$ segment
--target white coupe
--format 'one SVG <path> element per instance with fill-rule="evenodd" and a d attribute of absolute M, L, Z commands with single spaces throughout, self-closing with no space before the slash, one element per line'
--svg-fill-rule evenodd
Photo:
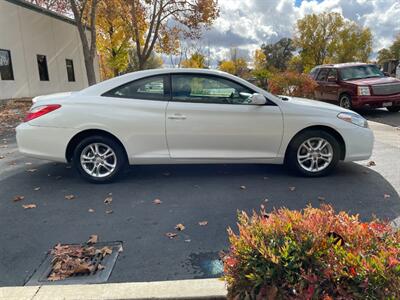
<path fill-rule="evenodd" d="M 78 92 L 58 94 L 37 97 L 24 122 L 17 127 L 17 141 L 20 152 L 28 156 L 62 162 L 72 162 L 82 177 L 92 182 L 105 182 L 115 179 L 127 165 L 195 163 L 257 163 L 280 164 L 285 163 L 302 175 L 319 176 L 329 173 L 337 164 L 339 160 L 350 161 L 369 159 L 373 146 L 373 135 L 366 120 L 355 112 L 325 103 L 299 98 L 274 96 L 244 80 L 226 73 L 213 70 L 189 69 L 158 69 L 131 73 L 102 82 Z"/>

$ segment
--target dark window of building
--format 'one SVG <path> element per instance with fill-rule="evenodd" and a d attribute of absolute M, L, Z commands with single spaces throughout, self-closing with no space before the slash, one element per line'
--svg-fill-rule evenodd
<path fill-rule="evenodd" d="M 66 59 L 66 63 L 67 73 L 68 81 L 71 82 L 75 82 L 75 77 L 73 61 L 72 59 Z"/>
<path fill-rule="evenodd" d="M 49 76 L 47 64 L 47 60 L 45 55 L 37 55 L 37 60 L 39 73 L 40 81 L 49 81 Z"/>
<path fill-rule="evenodd" d="M 0 76 L 1 80 L 14 80 L 13 68 L 12 67 L 11 54 L 9 50 L 6 50 L 0 49 Z"/>

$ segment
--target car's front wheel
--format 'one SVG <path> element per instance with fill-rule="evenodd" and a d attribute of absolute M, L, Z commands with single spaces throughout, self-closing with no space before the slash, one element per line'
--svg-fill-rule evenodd
<path fill-rule="evenodd" d="M 291 168 L 301 175 L 312 177 L 323 176 L 329 173 L 334 169 L 338 162 L 340 157 L 340 147 L 338 142 L 335 137 L 325 131 L 315 130 L 311 130 L 298 134 L 293 140 L 289 146 L 287 154 L 286 161 Z"/>
<path fill-rule="evenodd" d="M 399 112 L 400 110 L 400 106 L 389 106 L 391 107 L 386 107 L 389 112 Z"/>
<path fill-rule="evenodd" d="M 351 98 L 349 95 L 345 94 L 344 94 L 340 96 L 339 102 L 339 106 L 344 108 L 346 109 L 350 109 L 351 111 L 352 107 L 352 103 Z"/>
<path fill-rule="evenodd" d="M 73 164 L 81 176 L 88 181 L 95 183 L 101 183 L 110 182 L 120 175 L 127 162 L 125 153 L 122 147 L 113 139 L 109 137 L 98 135 L 100 136 L 93 136 L 85 138 L 79 143 L 75 149 L 73 157 Z"/>

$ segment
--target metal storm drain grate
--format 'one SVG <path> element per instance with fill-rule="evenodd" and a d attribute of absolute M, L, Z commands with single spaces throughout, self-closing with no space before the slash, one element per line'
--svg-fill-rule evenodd
<path fill-rule="evenodd" d="M 27 286 L 46 285 L 84 284 L 103 283 L 107 281 L 110 276 L 119 254 L 122 250 L 122 242 L 100 242 L 95 244 L 94 248 L 99 249 L 106 247 L 112 249 L 111 254 L 104 256 L 100 253 L 98 253 L 89 259 L 91 260 L 87 262 L 94 266 L 94 271 L 87 273 L 76 273 L 67 278 L 54 281 L 47 280 L 52 271 L 52 265 L 53 255 L 49 252 L 42 263 L 25 285 Z M 97 267 L 101 265 L 101 270 Z M 76 245 L 67 245 L 70 246 L 78 246 Z M 80 246 L 87 246 L 85 245 L 77 245 Z"/>

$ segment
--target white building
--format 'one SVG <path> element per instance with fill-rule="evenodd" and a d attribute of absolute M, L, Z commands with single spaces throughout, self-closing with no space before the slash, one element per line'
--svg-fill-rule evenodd
<path fill-rule="evenodd" d="M 78 31 L 73 20 L 21 0 L 0 0 L 0 99 L 31 97 L 58 92 L 80 90 L 88 85 L 87 80 L 82 47 Z M 99 69 L 96 61 L 96 75 L 99 80 Z"/>

